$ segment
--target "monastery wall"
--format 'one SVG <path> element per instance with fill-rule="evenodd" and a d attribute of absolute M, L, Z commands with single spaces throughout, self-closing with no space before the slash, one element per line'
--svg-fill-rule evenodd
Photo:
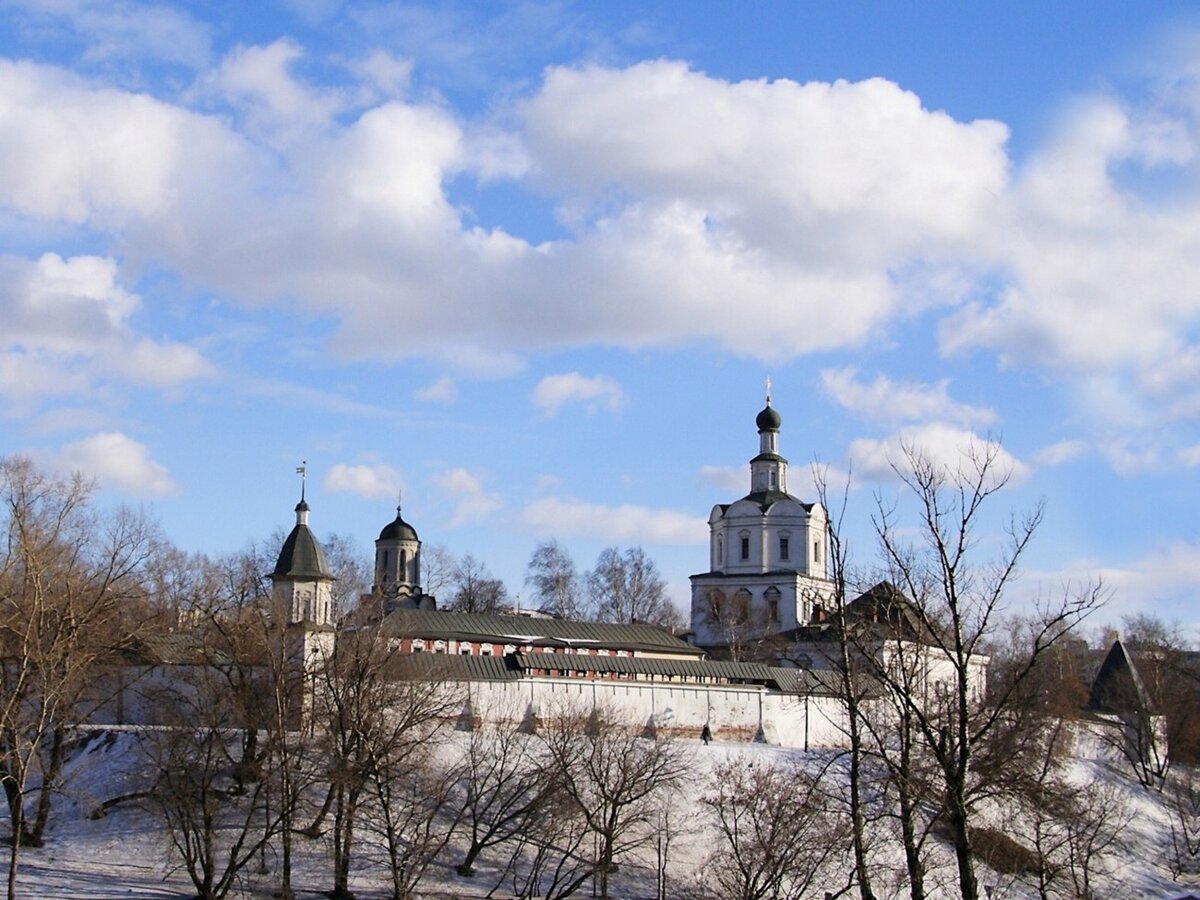
<path fill-rule="evenodd" d="M 845 712 L 837 698 L 788 695 L 749 685 L 688 685 L 647 682 L 563 679 L 541 677 L 501 682 L 468 682 L 464 713 L 477 720 L 508 721 L 519 719 L 535 727 L 537 720 L 556 715 L 587 712 L 599 706 L 631 726 L 696 740 L 707 722 L 715 740 L 746 741 L 761 740 L 769 744 L 802 749 L 843 745 Z"/>

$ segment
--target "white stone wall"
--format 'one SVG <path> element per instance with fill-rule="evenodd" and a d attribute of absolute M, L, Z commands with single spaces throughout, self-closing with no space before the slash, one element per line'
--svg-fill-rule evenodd
<path fill-rule="evenodd" d="M 698 738 L 705 723 L 709 724 L 715 740 L 762 741 L 775 745 L 798 748 L 842 746 L 844 738 L 844 708 L 837 698 L 789 695 L 750 685 L 688 685 L 592 679 L 527 678 L 508 682 L 471 682 L 464 686 L 470 716 L 480 720 L 541 719 L 566 710 L 590 709 L 596 706 L 609 709 L 634 728 L 656 728 L 678 736 Z"/>

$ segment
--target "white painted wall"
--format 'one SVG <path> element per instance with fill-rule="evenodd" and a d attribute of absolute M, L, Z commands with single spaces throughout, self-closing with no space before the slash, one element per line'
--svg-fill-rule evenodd
<path fill-rule="evenodd" d="M 789 695 L 750 685 L 695 685 L 537 677 L 507 682 L 468 682 L 464 687 L 472 716 L 487 721 L 529 717 L 544 718 L 567 709 L 601 707 L 613 712 L 632 727 L 660 729 L 679 736 L 697 738 L 707 722 L 716 740 L 758 741 L 793 748 L 842 746 L 844 742 L 844 708 L 838 698 Z"/>

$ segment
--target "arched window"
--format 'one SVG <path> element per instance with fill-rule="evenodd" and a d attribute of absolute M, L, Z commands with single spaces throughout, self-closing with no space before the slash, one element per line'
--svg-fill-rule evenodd
<path fill-rule="evenodd" d="M 738 590 L 734 596 L 734 603 L 730 616 L 737 624 L 743 624 L 749 620 L 752 601 L 752 596 L 748 589 L 743 588 Z"/>
<path fill-rule="evenodd" d="M 713 621 L 720 621 L 723 612 L 724 600 L 724 595 L 719 589 L 714 589 L 709 592 L 708 598 L 709 602 L 709 611 Z"/>
<path fill-rule="evenodd" d="M 767 607 L 767 619 L 769 624 L 774 625 L 779 623 L 780 592 L 776 587 L 772 586 L 767 589 L 764 594 Z"/>

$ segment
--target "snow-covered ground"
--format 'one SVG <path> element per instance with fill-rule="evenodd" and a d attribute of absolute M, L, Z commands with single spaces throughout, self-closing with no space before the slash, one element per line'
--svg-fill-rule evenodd
<path fill-rule="evenodd" d="M 159 816 L 151 805 L 136 800 L 118 804 L 98 819 L 90 816 L 103 801 L 147 789 L 151 775 L 146 754 L 139 748 L 137 735 L 124 731 L 93 739 L 70 761 L 71 782 L 58 802 L 45 847 L 23 850 L 18 895 L 39 898 L 182 898 L 195 895 L 188 879 L 172 857 Z M 1107 871 L 1097 886 L 1097 898 L 1173 898 L 1189 893 L 1185 886 L 1173 883 L 1167 864 L 1168 816 L 1158 796 L 1145 790 L 1104 762 L 1076 761 L 1071 774 L 1081 783 L 1099 780 L 1112 785 L 1129 815 L 1120 849 L 1107 860 Z M 673 820 L 682 824 L 668 851 L 669 896 L 686 896 L 687 888 L 705 879 L 704 865 L 717 840 L 701 803 L 714 767 L 726 760 L 762 766 L 805 758 L 800 752 L 752 744 L 716 743 L 707 747 L 697 743 L 685 746 L 693 776 L 674 806 Z M 497 882 L 498 872 L 484 864 L 473 879 L 460 878 L 452 870 L 458 854 L 450 847 L 422 885 L 424 897 L 485 897 Z M 319 897 L 332 885 L 325 841 L 297 838 L 298 856 L 294 879 L 297 897 Z M 640 864 L 624 864 L 613 880 L 613 896 L 636 898 L 656 896 L 652 857 Z M 361 854 L 351 885 L 360 898 L 386 897 L 390 893 L 384 869 Z M 269 897 L 274 887 L 274 858 L 267 854 L 261 867 L 255 864 L 233 896 Z M 905 896 L 905 890 L 889 872 L 899 870 L 901 859 L 894 849 L 881 851 L 876 887 L 881 896 Z M 1006 876 L 983 870 L 980 879 L 996 897 L 1026 898 L 1037 895 Z M 951 855 L 944 853 L 929 877 L 933 896 L 956 896 Z M 809 760 L 815 766 L 828 760 L 814 754 Z M 591 896 L 590 887 L 584 887 L 577 896 Z"/>

